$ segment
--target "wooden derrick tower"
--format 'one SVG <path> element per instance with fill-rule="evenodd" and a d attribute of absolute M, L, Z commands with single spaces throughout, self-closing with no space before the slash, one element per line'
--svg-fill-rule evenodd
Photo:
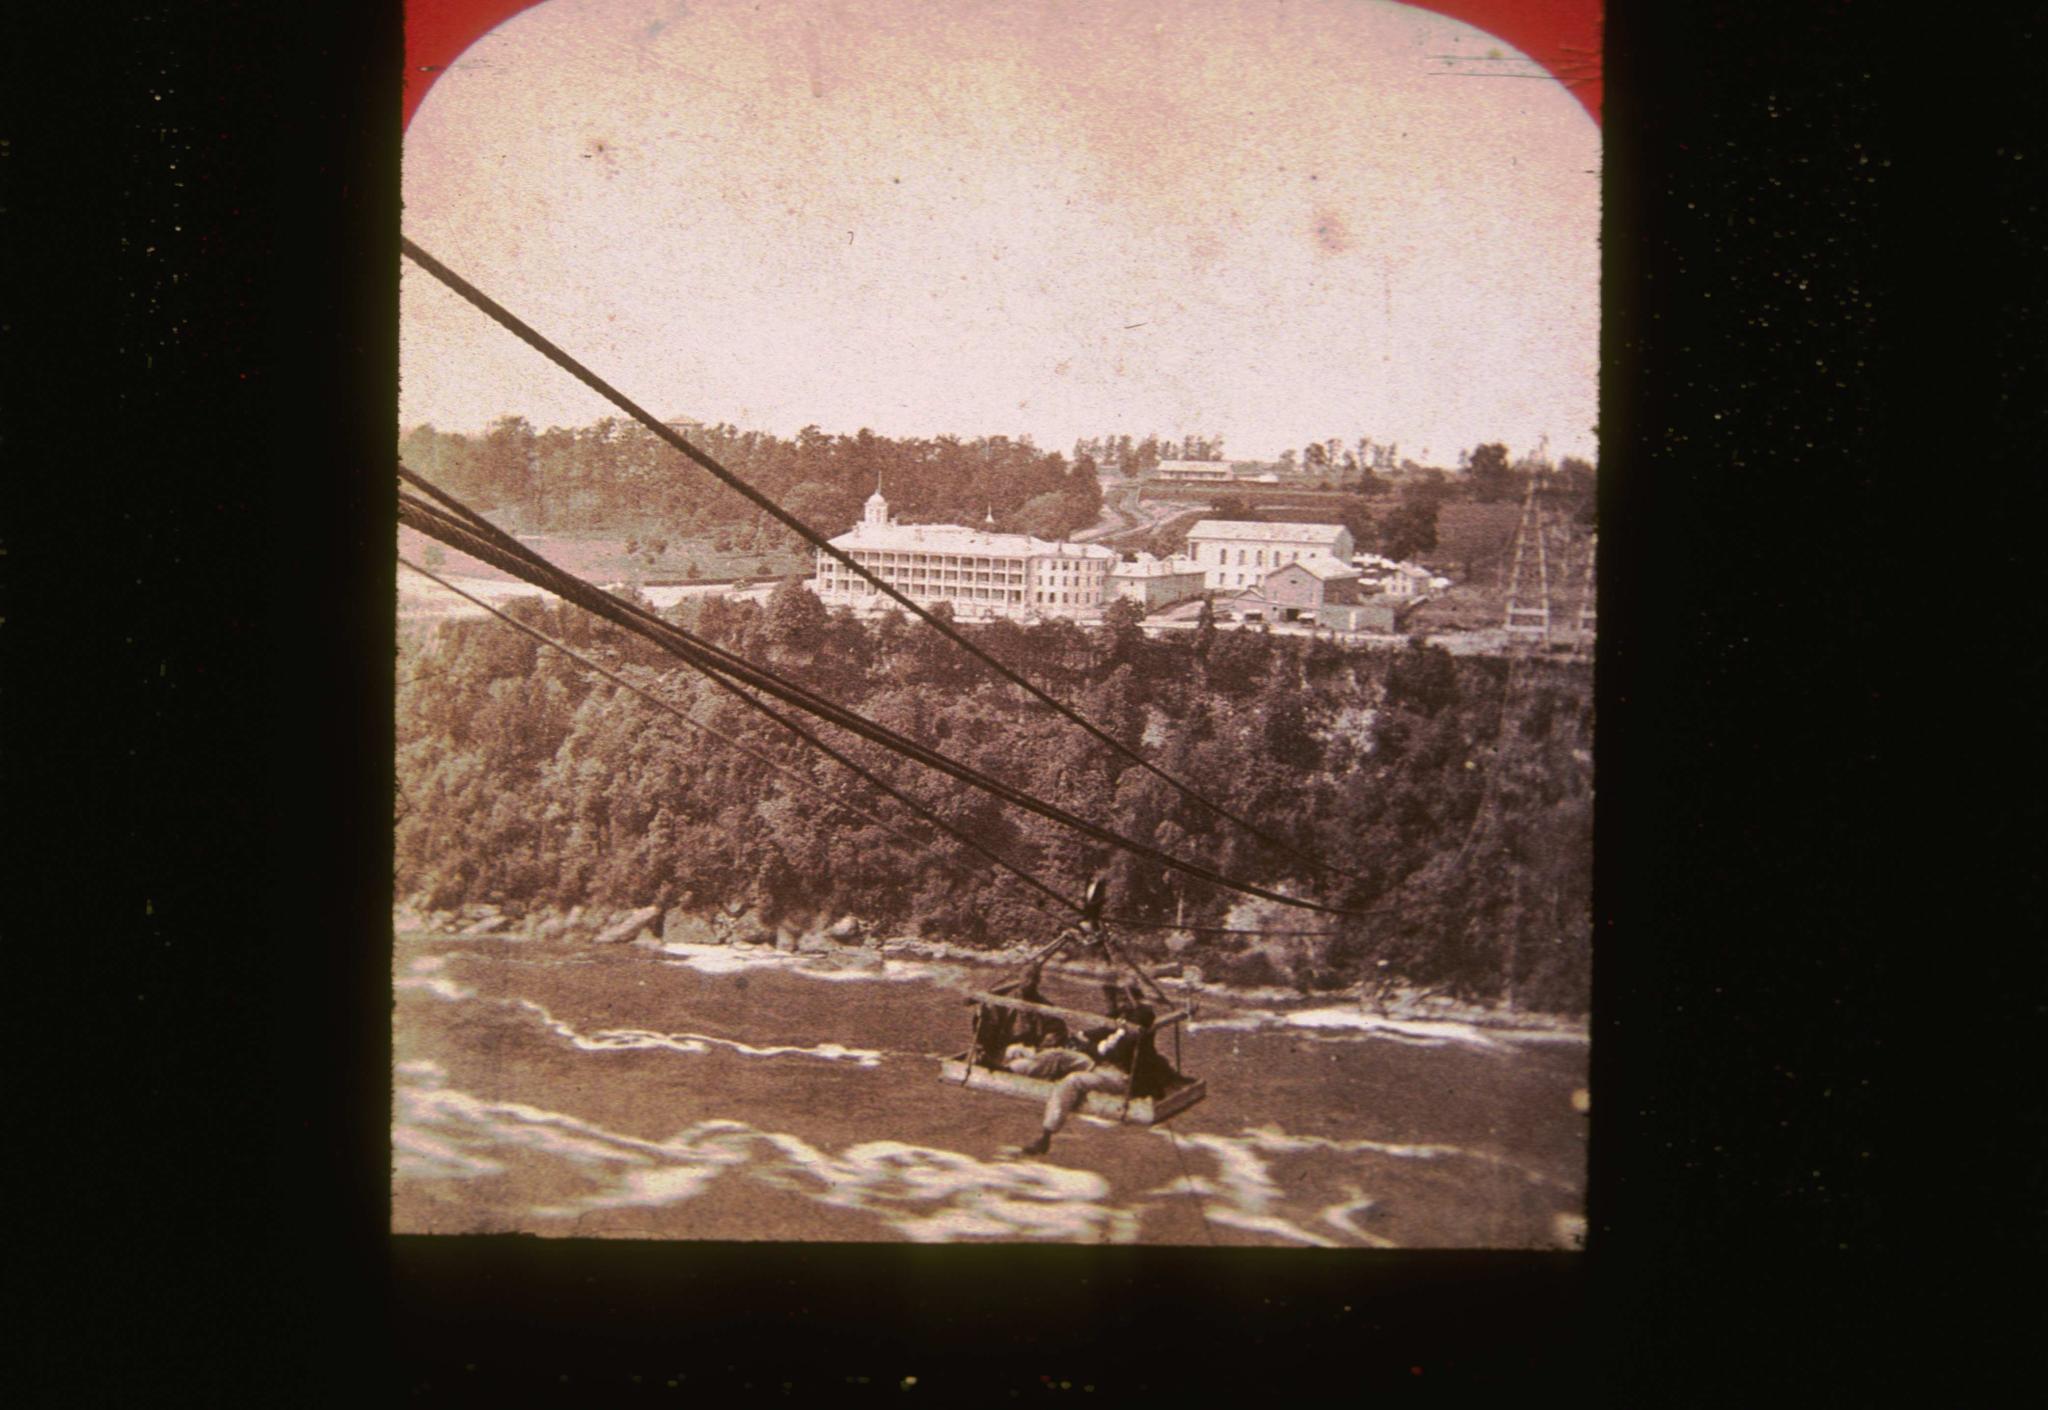
<path fill-rule="evenodd" d="M 1510 651 L 1546 654 L 1553 649 L 1569 649 L 1576 659 L 1591 656 L 1597 624 L 1597 534 L 1586 534 L 1582 540 L 1545 493 L 1540 465 L 1530 484 L 1512 547 L 1503 625 Z"/>
<path fill-rule="evenodd" d="M 1574 658 L 1589 659 L 1594 650 L 1597 624 L 1597 532 L 1587 537 L 1573 652 Z"/>
<path fill-rule="evenodd" d="M 1532 478 L 1512 548 L 1504 626 L 1510 648 L 1534 648 L 1546 651 L 1552 642 L 1552 626 L 1547 514 L 1539 496 L 1541 475 Z"/>

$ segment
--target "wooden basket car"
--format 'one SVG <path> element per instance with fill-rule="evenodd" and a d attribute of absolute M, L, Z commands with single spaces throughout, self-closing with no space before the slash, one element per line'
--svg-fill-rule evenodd
<path fill-rule="evenodd" d="M 1087 1093 L 1077 1110 L 1084 1114 L 1131 1125 L 1149 1126 L 1165 1121 L 1205 1098 L 1207 1085 L 1201 1080 L 1176 1073 L 1169 1080 L 1165 1091 L 1155 1096 L 1125 1096 L 1099 1092 Z M 941 1062 L 940 1079 L 953 1085 L 1044 1104 L 1057 1082 L 976 1064 L 972 1048 Z M 999 991 L 974 993 L 970 1000 L 983 1006 L 1053 1016 L 1083 1029 L 1117 1024 L 1112 1016 L 1017 999 Z M 1153 1021 L 1150 1032 L 1154 1037 L 1189 1018 L 1189 1010 L 1177 1009 Z"/>

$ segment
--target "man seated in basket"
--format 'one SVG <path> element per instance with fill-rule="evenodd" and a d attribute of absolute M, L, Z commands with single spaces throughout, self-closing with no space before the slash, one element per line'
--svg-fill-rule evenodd
<path fill-rule="evenodd" d="M 1154 1087 L 1160 1080 L 1150 1031 L 1155 1015 L 1149 1006 L 1141 1003 L 1127 1006 L 1115 1026 L 1088 1032 L 1094 1050 L 1088 1066 L 1060 1078 L 1047 1099 L 1040 1136 L 1023 1148 L 1023 1154 L 1044 1154 L 1049 1150 L 1050 1140 L 1091 1091 L 1117 1096 L 1134 1095 L 1134 1082 L 1143 1087 Z"/>
<path fill-rule="evenodd" d="M 977 1004 L 974 1022 L 975 1049 L 972 1061 L 988 1068 L 1009 1067 L 1015 1050 L 1020 1044 L 1029 1052 L 1062 1046 L 1068 1039 L 1067 1026 L 1055 1016 L 1011 1009 L 1000 1006 Z M 1013 996 L 1028 1003 L 1047 1003 L 1041 989 L 1042 961 L 1033 960 L 1024 967 Z"/>

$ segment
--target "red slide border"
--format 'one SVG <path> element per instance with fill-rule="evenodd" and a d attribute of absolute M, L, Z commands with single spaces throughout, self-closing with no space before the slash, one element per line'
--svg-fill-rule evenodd
<path fill-rule="evenodd" d="M 1544 65 L 1578 97 L 1598 124 L 1602 115 L 1601 25 L 1604 0 L 1427 0 L 1421 5 L 1494 35 Z M 403 120 L 407 125 L 435 79 L 483 34 L 541 0 L 414 0 L 406 6 Z"/>

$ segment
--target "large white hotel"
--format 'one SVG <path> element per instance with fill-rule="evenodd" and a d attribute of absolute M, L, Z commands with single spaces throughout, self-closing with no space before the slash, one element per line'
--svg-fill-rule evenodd
<path fill-rule="evenodd" d="M 862 522 L 830 542 L 921 606 L 948 601 L 958 616 L 1093 618 L 1100 615 L 1116 553 L 1098 545 L 1049 542 L 1031 537 L 951 525 L 907 525 L 894 522 L 879 488 L 866 502 Z M 825 605 L 878 611 L 891 605 L 888 597 L 820 550 L 812 589 Z"/>

